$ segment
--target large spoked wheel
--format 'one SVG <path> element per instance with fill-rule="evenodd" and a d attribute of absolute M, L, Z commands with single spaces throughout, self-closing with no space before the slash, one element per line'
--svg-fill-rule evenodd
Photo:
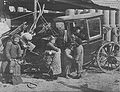
<path fill-rule="evenodd" d="M 108 73 L 112 73 L 117 70 L 119 69 L 120 65 L 120 45 L 118 43 L 112 42 L 108 42 L 106 43 L 100 47 L 99 52 L 98 50 L 97 59 L 98 65 L 102 71 Z"/>

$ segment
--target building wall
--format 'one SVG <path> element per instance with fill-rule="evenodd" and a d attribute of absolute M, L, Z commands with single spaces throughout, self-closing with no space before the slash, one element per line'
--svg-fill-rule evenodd
<path fill-rule="evenodd" d="M 118 10 L 117 11 L 113 10 L 103 10 L 104 18 L 104 25 L 108 26 L 108 27 L 112 28 L 112 32 L 111 30 L 107 32 L 106 40 L 109 41 L 111 41 L 120 42 L 120 41 L 119 37 L 120 39 L 119 33 L 120 35 L 120 30 L 117 28 L 120 28 L 120 0 L 92 0 L 93 2 L 99 5 L 112 7 L 113 8 L 117 8 Z M 118 31 L 119 34 L 117 34 Z"/>
<path fill-rule="evenodd" d="M 92 0 L 94 3 L 105 6 L 110 6 L 111 7 L 120 9 L 120 0 Z"/>

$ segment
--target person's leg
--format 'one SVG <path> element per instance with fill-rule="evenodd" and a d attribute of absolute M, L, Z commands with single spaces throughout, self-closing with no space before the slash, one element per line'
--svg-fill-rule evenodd
<path fill-rule="evenodd" d="M 78 64 L 78 72 L 82 72 L 83 70 L 82 66 L 83 68 L 83 54 L 84 56 L 83 46 L 81 44 L 80 49 L 80 56 Z"/>
<path fill-rule="evenodd" d="M 65 77 L 67 78 L 71 78 L 69 77 L 71 68 L 71 63 L 68 63 L 66 66 L 65 73 Z"/>
<path fill-rule="evenodd" d="M 14 72 L 15 64 L 16 64 L 14 60 L 12 61 L 10 61 L 10 73 L 13 73 Z"/>
<path fill-rule="evenodd" d="M 2 73 L 1 67 L 2 65 L 2 61 L 0 61 L 0 76 Z"/>
<path fill-rule="evenodd" d="M 47 79 L 48 81 L 52 81 L 54 77 L 53 72 L 50 66 L 48 73 L 49 74 L 49 78 Z"/>
<path fill-rule="evenodd" d="M 10 67 L 10 62 L 8 61 L 4 61 L 2 64 L 2 72 L 3 82 L 5 83 L 9 83 L 11 80 L 11 76 L 10 71 L 9 67 L 10 69 L 9 65 Z"/>
<path fill-rule="evenodd" d="M 81 74 L 83 70 L 82 66 L 83 68 L 83 54 L 84 54 L 83 50 L 83 46 L 82 45 L 79 47 L 80 51 L 80 55 L 79 60 L 75 63 L 77 63 L 77 77 L 80 78 L 81 76 Z"/>
<path fill-rule="evenodd" d="M 8 63 L 8 61 L 3 61 L 1 65 L 1 71 L 4 76 L 4 74 L 5 73 Z"/>
<path fill-rule="evenodd" d="M 8 67 L 8 61 L 3 61 L 1 65 L 2 78 L 2 82 L 5 83 L 6 83 L 7 79 L 7 74 L 9 73 L 8 70 L 7 65 Z"/>
<path fill-rule="evenodd" d="M 65 76 L 66 78 L 70 77 L 68 76 L 70 72 L 69 67 L 69 65 L 66 66 Z"/>
<path fill-rule="evenodd" d="M 78 76 L 81 76 L 82 70 L 83 72 L 82 65 L 79 63 L 77 63 L 77 72 Z"/>
<path fill-rule="evenodd" d="M 21 70 L 20 65 L 16 62 L 14 63 L 16 63 L 14 68 L 14 72 L 11 77 L 12 77 L 12 79 L 11 83 L 14 85 L 21 84 L 23 81 L 21 77 Z"/>

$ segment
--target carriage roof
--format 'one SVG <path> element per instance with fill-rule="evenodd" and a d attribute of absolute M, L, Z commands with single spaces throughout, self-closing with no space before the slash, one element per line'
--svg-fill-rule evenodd
<path fill-rule="evenodd" d="M 96 13 L 87 13 L 85 14 L 74 15 L 68 16 L 61 16 L 54 19 L 54 21 L 64 21 L 68 20 L 81 19 L 85 19 L 94 17 L 98 16 L 102 16 L 104 14 Z"/>

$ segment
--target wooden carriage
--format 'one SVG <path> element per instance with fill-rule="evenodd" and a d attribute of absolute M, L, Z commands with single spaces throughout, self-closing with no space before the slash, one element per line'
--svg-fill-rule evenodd
<path fill-rule="evenodd" d="M 74 27 L 78 27 L 81 28 L 81 34 L 83 34 L 79 37 L 82 39 L 83 44 L 82 44 L 84 48 L 84 65 L 94 64 L 95 61 L 97 61 L 97 63 L 100 69 L 105 72 L 110 73 L 111 73 L 119 69 L 120 59 L 119 55 L 120 49 L 120 45 L 118 43 L 112 42 L 105 42 L 103 39 L 104 32 L 103 31 L 103 23 L 102 19 L 103 15 L 98 13 L 88 13 L 84 14 L 69 16 L 64 16 L 58 17 L 54 19 L 55 25 L 58 29 L 62 31 L 67 30 L 67 33 L 68 37 L 69 37 L 74 29 Z"/>

